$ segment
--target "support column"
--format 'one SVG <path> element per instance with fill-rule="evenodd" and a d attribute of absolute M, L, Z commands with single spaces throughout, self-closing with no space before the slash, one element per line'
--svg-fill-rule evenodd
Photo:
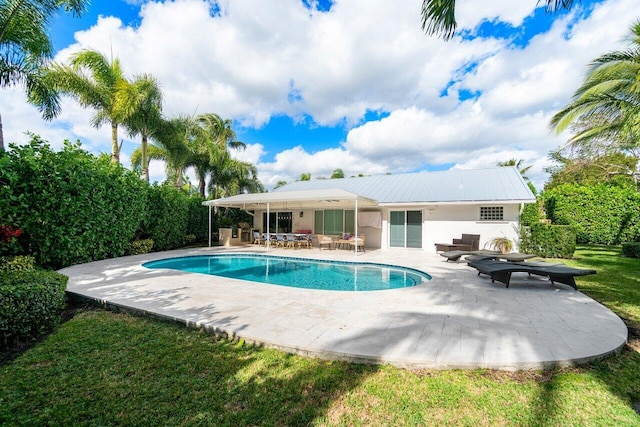
<path fill-rule="evenodd" d="M 271 204 L 267 203 L 266 224 L 266 235 L 267 237 L 266 248 L 268 252 L 270 249 L 270 240 L 271 242 L 270 233 L 270 205 Z"/>

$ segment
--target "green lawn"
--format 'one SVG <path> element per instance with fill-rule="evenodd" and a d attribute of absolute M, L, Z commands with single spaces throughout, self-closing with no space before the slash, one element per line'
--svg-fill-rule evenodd
<path fill-rule="evenodd" d="M 632 403 L 640 400 L 640 352 L 629 347 L 619 355 L 584 367 L 554 371 L 511 373 L 485 370 L 465 371 L 409 371 L 386 366 L 370 366 L 303 358 L 272 350 L 241 345 L 171 324 L 98 310 L 80 310 L 74 318 L 62 325 L 46 339 L 0 368 L 0 425 L 377 425 L 567 425 L 640 426 L 640 417 L 632 408 Z M 640 270 L 640 261 L 621 258 L 617 248 L 590 247 L 580 249 L 571 265 L 597 268 L 598 275 L 578 279 L 579 288 L 619 313 L 631 325 L 640 325 L 640 280 L 634 273 Z"/>

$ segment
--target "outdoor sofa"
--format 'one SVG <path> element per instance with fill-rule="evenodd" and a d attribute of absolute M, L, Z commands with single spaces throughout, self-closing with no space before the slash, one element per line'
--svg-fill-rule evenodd
<path fill-rule="evenodd" d="M 437 252 L 444 251 L 460 250 L 467 251 L 477 251 L 479 248 L 480 235 L 470 234 L 462 234 L 460 239 L 456 238 L 452 239 L 452 243 L 435 243 L 436 250 Z"/>
<path fill-rule="evenodd" d="M 548 277 L 553 285 L 556 282 L 566 284 L 577 290 L 575 278 L 577 276 L 596 274 L 596 270 L 586 269 L 580 269 L 567 266 L 563 264 L 554 264 L 543 262 L 510 262 L 486 259 L 480 259 L 482 260 L 472 261 L 468 265 L 478 270 L 478 274 L 485 274 L 491 276 L 492 282 L 498 281 L 505 284 L 508 289 L 509 286 L 511 274 L 515 272 L 523 272 L 535 275 Z"/>

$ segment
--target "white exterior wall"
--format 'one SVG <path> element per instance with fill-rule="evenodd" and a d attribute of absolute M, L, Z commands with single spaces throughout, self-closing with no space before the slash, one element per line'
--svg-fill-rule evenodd
<path fill-rule="evenodd" d="M 480 221 L 480 206 L 493 206 L 487 202 L 479 204 L 440 205 L 424 206 L 406 206 L 395 208 L 383 208 L 383 226 L 381 239 L 382 243 L 381 248 L 392 250 L 396 248 L 389 248 L 389 212 L 399 210 L 422 211 L 423 226 L 422 231 L 422 244 L 423 250 L 435 252 L 435 243 L 451 243 L 453 238 L 460 238 L 464 234 L 480 234 L 480 250 L 494 238 L 499 237 L 506 237 L 514 241 L 514 249 L 517 250 L 519 242 L 518 232 L 517 234 L 520 204 L 500 205 L 492 205 L 504 207 L 504 221 Z"/>
<path fill-rule="evenodd" d="M 382 214 L 382 229 L 367 227 L 358 227 L 358 233 L 365 235 L 365 247 L 373 249 L 378 248 L 392 250 L 397 248 L 389 248 L 389 212 L 399 210 L 422 211 L 423 224 L 422 233 L 422 250 L 435 252 L 435 243 L 451 243 L 453 238 L 460 238 L 462 234 L 479 234 L 481 238 L 479 246 L 481 248 L 488 246 L 488 242 L 497 237 L 507 237 L 514 242 L 514 250 L 518 250 L 519 238 L 517 233 L 520 204 L 501 205 L 504 209 L 504 221 L 480 221 L 480 206 L 493 206 L 489 203 L 474 204 L 414 206 L 407 206 L 390 208 L 386 207 L 379 209 Z M 293 209 L 293 230 L 313 230 L 315 209 Z M 254 229 L 263 230 L 262 217 L 263 211 L 256 211 L 254 218 Z M 299 213 L 303 212 L 302 218 Z"/>

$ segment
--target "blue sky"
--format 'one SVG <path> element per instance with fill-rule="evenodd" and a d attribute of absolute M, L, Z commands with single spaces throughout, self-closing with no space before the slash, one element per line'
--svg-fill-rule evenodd
<path fill-rule="evenodd" d="M 586 63 L 604 52 L 624 47 L 620 41 L 636 16 L 635 0 L 583 1 L 569 13 L 549 14 L 534 1 L 493 0 L 488 2 L 457 1 L 458 35 L 448 42 L 424 35 L 420 29 L 420 0 L 339 0 L 334 2 L 305 0 L 229 0 L 217 2 L 200 0 L 176 0 L 172 2 L 93 0 L 87 13 L 80 19 L 60 14 L 51 25 L 57 62 L 86 47 L 118 56 L 128 76 L 148 72 L 158 77 L 165 93 L 164 109 L 167 115 L 213 112 L 234 120 L 236 133 L 249 147 L 236 157 L 257 164 L 260 178 L 268 189 L 280 180 L 291 181 L 309 171 L 313 177 L 329 176 L 334 168 L 342 168 L 347 175 L 493 167 L 497 162 L 515 157 L 533 165 L 529 175 L 538 187 L 543 186 L 549 151 L 563 144 L 568 135 L 555 136 L 546 126 L 550 117 L 567 103 L 583 77 Z M 96 153 L 110 151 L 108 126 L 93 130 L 88 121 L 91 112 L 82 110 L 71 99 L 63 101 L 63 113 L 52 122 L 44 122 L 26 102 L 20 90 L 8 90 L 0 100 L 6 139 L 19 143 L 26 141 L 25 131 L 37 132 L 56 146 L 66 139 L 80 139 L 87 149 Z M 124 165 L 138 142 L 122 132 Z M 163 165 L 156 161 L 151 170 L 153 180 L 163 180 Z"/>

